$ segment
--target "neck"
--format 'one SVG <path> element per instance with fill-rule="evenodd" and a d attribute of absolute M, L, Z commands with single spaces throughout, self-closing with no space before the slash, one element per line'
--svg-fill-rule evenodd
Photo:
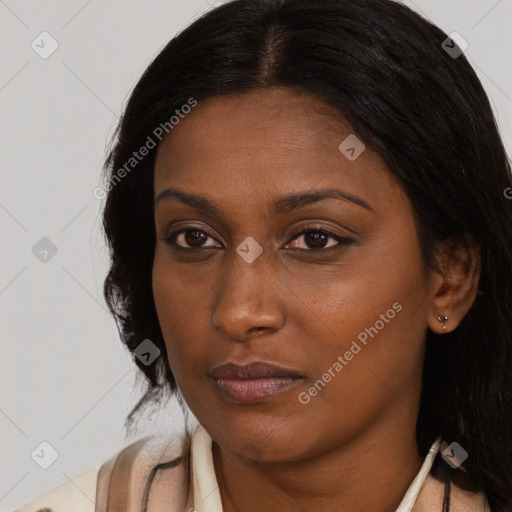
<path fill-rule="evenodd" d="M 257 462 L 244 460 L 220 448 L 216 443 L 212 443 L 212 454 L 224 512 L 255 512 L 263 510 L 270 512 L 284 512 L 302 510 L 353 512 L 394 512 L 423 463 L 424 457 L 418 453 L 415 432 L 416 413 L 401 404 L 396 404 L 401 413 L 397 418 L 397 413 L 389 414 L 357 436 L 339 446 L 311 458 L 289 462 Z"/>

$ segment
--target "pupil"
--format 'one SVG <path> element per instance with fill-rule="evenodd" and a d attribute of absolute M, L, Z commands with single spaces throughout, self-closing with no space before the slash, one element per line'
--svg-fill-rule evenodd
<path fill-rule="evenodd" d="M 305 234 L 305 239 L 308 246 L 312 246 L 311 245 L 315 248 L 320 248 L 324 246 L 325 246 L 326 239 L 326 235 L 324 233 L 316 232 L 310 232 Z M 309 237 L 309 242 L 308 240 Z"/>
<path fill-rule="evenodd" d="M 205 235 L 205 234 L 199 231 L 195 230 L 195 231 L 190 230 L 185 232 L 185 240 L 188 245 L 194 246 L 194 242 L 195 243 L 199 241 L 200 243 L 196 245 L 201 245 L 201 243 L 204 243 Z"/>

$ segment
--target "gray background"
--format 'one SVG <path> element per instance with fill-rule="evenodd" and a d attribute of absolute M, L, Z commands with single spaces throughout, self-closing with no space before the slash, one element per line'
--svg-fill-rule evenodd
<path fill-rule="evenodd" d="M 0 212 L 1 239 L 0 292 L 1 348 L 0 369 L 0 511 L 8 511 L 85 470 L 102 462 L 134 439 L 124 437 L 123 420 L 139 395 L 135 385 L 135 368 L 119 340 L 117 330 L 102 297 L 102 284 L 107 268 L 107 257 L 100 230 L 100 202 L 91 193 L 98 184 L 107 142 L 130 90 L 151 59 L 175 34 L 216 3 L 204 0 L 102 1 L 98 0 L 44 1 L 0 0 L 0 95 L 1 129 L 0 159 L 1 165 Z M 404 2 L 449 33 L 456 30 L 470 43 L 465 53 L 490 96 L 509 154 L 512 148 L 512 31 L 512 0 L 417 0 Z M 181 418 L 174 402 L 170 404 L 166 415 L 155 415 L 137 436 L 162 428 L 181 427 Z M 45 470 L 35 463 L 30 454 L 45 440 L 58 452 L 58 458 Z M 60 46 L 45 60 L 31 46 L 32 41 L 47 52 L 51 40 L 38 37 L 46 30 Z M 46 236 L 57 249 L 55 255 L 34 254 L 33 248 L 46 249 L 48 241 L 38 242 Z"/>

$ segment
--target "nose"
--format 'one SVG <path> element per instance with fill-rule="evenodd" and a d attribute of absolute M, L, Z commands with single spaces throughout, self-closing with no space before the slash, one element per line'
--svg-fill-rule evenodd
<path fill-rule="evenodd" d="M 281 329 L 284 323 L 284 318 L 280 306 L 282 295 L 276 273 L 264 251 L 253 263 L 248 263 L 235 252 L 226 260 L 226 273 L 220 282 L 216 291 L 217 295 L 211 318 L 211 325 L 229 338 L 242 342 L 265 333 L 272 333 Z"/>

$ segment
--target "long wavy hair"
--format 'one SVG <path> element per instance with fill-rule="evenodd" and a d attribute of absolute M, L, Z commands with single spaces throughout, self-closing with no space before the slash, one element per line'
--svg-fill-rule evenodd
<path fill-rule="evenodd" d="M 144 339 L 150 339 L 162 353 L 151 366 L 134 357 L 145 384 L 144 394 L 124 421 L 128 430 L 147 403 L 156 403 L 167 390 L 172 395 L 176 390 L 154 304 L 151 281 L 155 242 L 153 174 L 156 150 L 151 148 L 145 158 L 132 162 L 133 152 L 158 140 L 163 128 L 171 133 L 171 116 L 185 112 L 184 105 L 218 95 L 239 94 L 276 85 L 308 93 L 340 112 L 366 146 L 378 153 L 408 195 L 417 218 L 422 256 L 426 266 L 437 271 L 435 245 L 449 237 L 470 236 L 480 249 L 481 271 L 477 297 L 470 311 L 455 330 L 441 336 L 427 329 L 422 394 L 416 430 L 418 446 L 424 456 L 438 434 L 450 441 L 456 441 L 470 453 L 462 469 L 451 469 L 438 455 L 432 473 L 445 484 L 444 511 L 449 509 L 450 481 L 469 491 L 484 490 L 493 512 L 512 510 L 512 199 L 511 167 L 487 95 L 464 54 L 456 57 L 445 50 L 447 34 L 405 6 L 390 0 L 233 0 L 203 15 L 170 41 L 146 69 L 129 98 L 108 151 L 104 171 L 106 198 L 102 222 L 112 262 L 104 284 L 104 296 L 116 321 L 123 344 L 133 353 Z"/>

